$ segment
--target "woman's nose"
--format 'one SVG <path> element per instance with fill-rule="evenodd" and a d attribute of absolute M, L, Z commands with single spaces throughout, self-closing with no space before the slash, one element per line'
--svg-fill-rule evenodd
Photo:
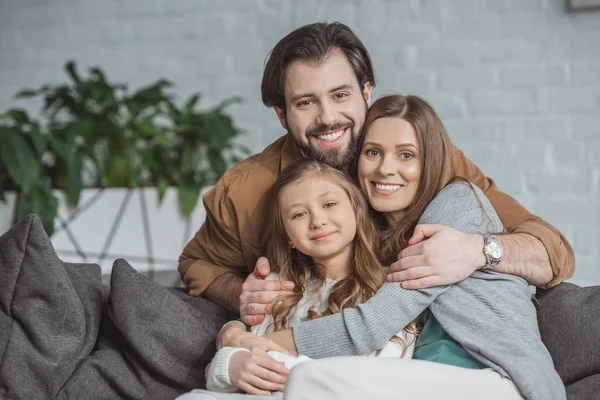
<path fill-rule="evenodd" d="M 396 170 L 394 161 L 390 157 L 386 156 L 384 156 L 381 160 L 381 162 L 379 166 L 379 170 L 381 174 L 386 176 L 393 175 L 394 175 Z"/>

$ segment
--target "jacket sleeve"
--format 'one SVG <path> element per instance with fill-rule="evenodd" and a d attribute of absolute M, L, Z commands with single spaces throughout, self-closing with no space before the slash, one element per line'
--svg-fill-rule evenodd
<path fill-rule="evenodd" d="M 553 279 L 542 288 L 550 288 L 571 277 L 574 273 L 575 263 L 573 249 L 565 237 L 553 226 L 528 211 L 517 201 L 509 195 L 500 191 L 493 180 L 485 176 L 482 172 L 471 160 L 466 157 L 462 151 L 455 147 L 454 152 L 456 175 L 464 178 L 478 186 L 490 201 L 500 218 L 506 230 L 510 233 L 524 233 L 532 235 L 542 242 L 548 254 L 553 273 Z"/>
<path fill-rule="evenodd" d="M 205 221 L 193 238 L 185 247 L 179 258 L 178 270 L 182 278 L 185 287 L 190 294 L 198 296 L 204 292 L 216 278 L 225 273 L 232 272 L 244 276 L 248 274 L 240 240 L 235 207 L 228 195 L 228 186 L 222 177 L 215 187 L 205 194 L 203 198 L 203 203 L 206 213 Z"/>

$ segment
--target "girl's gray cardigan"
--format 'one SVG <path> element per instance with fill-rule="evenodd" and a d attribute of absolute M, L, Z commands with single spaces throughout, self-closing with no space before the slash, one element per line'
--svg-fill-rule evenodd
<path fill-rule="evenodd" d="M 354 355 L 363 355 L 383 347 L 392 336 L 414 319 L 428 307 L 446 331 L 477 359 L 505 377 L 511 378 L 526 399 L 537 400 L 566 399 L 564 386 L 554 367 L 549 353 L 541 340 L 531 291 L 526 281 L 519 277 L 487 270 L 477 270 L 468 278 L 456 284 L 419 290 L 404 290 L 399 283 L 385 283 L 374 296 L 365 303 L 337 314 L 297 324 L 292 330 L 299 354 L 314 358 Z M 441 224 L 468 233 L 501 233 L 503 228 L 498 216 L 489 201 L 478 187 L 459 181 L 444 188 L 428 207 L 418 223 L 425 224 Z M 480 201 L 486 213 L 481 212 Z"/>

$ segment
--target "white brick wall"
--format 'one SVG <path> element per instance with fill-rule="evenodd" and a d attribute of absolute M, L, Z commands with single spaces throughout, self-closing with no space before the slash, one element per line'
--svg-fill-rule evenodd
<path fill-rule="evenodd" d="M 279 38 L 299 25 L 319 20 L 339 20 L 352 26 L 370 49 L 379 79 L 376 95 L 391 92 L 413 92 L 430 100 L 444 119 L 455 143 L 506 191 L 520 200 L 524 205 L 559 228 L 573 244 L 577 258 L 577 271 L 574 281 L 581 284 L 600 284 L 600 171 L 600 12 L 569 13 L 566 9 L 566 0 L 350 0 L 329 1 L 255 0 L 105 0 L 101 2 L 88 0 L 0 0 L 0 111 L 16 104 L 10 96 L 22 87 L 34 87 L 64 79 L 61 68 L 67 59 L 75 59 L 81 66 L 100 65 L 112 79 L 136 86 L 163 77 L 173 80 L 181 97 L 201 90 L 205 106 L 236 94 L 246 98 L 244 103 L 232 109 L 239 125 L 249 133 L 242 141 L 257 152 L 282 133 L 272 111 L 263 107 L 260 101 L 260 79 L 265 56 Z M 19 103 L 32 108 L 39 104 Z"/>

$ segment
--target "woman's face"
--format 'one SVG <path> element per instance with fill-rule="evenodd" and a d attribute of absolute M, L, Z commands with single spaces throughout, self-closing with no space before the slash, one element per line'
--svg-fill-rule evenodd
<path fill-rule="evenodd" d="M 351 251 L 352 243 L 356 234 L 356 216 L 348 195 L 344 189 L 319 175 L 312 175 L 304 179 L 290 184 L 281 191 L 279 201 L 282 220 L 292 246 L 318 261 L 325 261 L 341 255 L 348 255 Z"/>
<path fill-rule="evenodd" d="M 419 145 L 415 129 L 412 124 L 398 117 L 386 117 L 375 120 L 370 126 L 366 134 L 360 154 L 358 166 L 358 181 L 366 194 L 371 205 L 377 211 L 388 214 L 391 218 L 399 218 L 412 203 L 416 195 L 419 183 L 421 170 Z"/>

